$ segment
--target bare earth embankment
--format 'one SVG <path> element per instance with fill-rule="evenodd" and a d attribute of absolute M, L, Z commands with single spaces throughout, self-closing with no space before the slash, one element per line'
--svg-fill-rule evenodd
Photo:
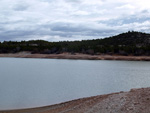
<path fill-rule="evenodd" d="M 11 54 L 0 54 L 0 57 L 8 57 L 23 58 L 43 58 L 58 59 L 79 59 L 94 60 L 124 60 L 139 61 L 150 61 L 150 56 L 129 56 L 113 55 L 95 55 L 81 54 L 77 53 L 72 55 L 73 54 L 68 53 L 56 54 L 33 54 L 26 52 L 19 52 L 21 53 Z"/>
<path fill-rule="evenodd" d="M 67 102 L 59 104 L 44 107 L 29 109 L 18 110 L 4 111 L 0 111 L 0 113 L 150 113 L 150 88 L 142 88 L 140 89 L 133 89 L 128 92 L 121 92 L 103 95 L 85 98 L 80 99 Z"/>

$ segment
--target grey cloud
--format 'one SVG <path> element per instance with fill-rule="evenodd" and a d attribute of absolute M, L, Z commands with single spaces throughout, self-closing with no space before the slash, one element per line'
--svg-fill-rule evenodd
<path fill-rule="evenodd" d="M 33 34 L 33 31 L 29 31 L 19 30 L 8 30 L 10 31 L 6 31 L 2 33 L 1 33 L 0 37 L 4 39 L 5 40 L 16 38 L 21 38 L 19 37 L 31 35 Z"/>
<path fill-rule="evenodd" d="M 34 35 L 34 37 L 39 36 L 37 37 L 49 36 L 53 37 L 58 36 L 62 38 L 68 38 L 68 40 L 72 38 L 74 38 L 74 36 L 78 36 L 82 37 L 83 40 L 84 38 L 85 37 L 90 36 L 94 38 L 95 37 L 102 37 L 107 36 L 115 31 L 111 29 L 95 29 L 91 27 L 88 27 L 84 25 L 78 25 L 71 23 L 54 23 L 52 24 L 46 24 L 38 25 L 33 29 L 20 29 L 8 30 L 4 29 L 2 33 L 0 33 L 1 41 L 2 39 L 4 40 L 23 39 L 25 40 L 30 37 L 32 38 Z"/>
<path fill-rule="evenodd" d="M 133 16 L 124 17 L 122 18 L 112 19 L 105 21 L 100 21 L 97 23 L 102 23 L 106 24 L 110 26 L 123 25 L 124 24 L 137 23 L 142 23 L 146 21 L 149 21 L 150 19 L 150 17 L 138 17 L 135 15 L 131 15 Z"/>
<path fill-rule="evenodd" d="M 49 2 L 49 3 L 54 1 L 52 0 L 41 0 L 39 1 L 45 2 Z"/>
<path fill-rule="evenodd" d="M 97 36 L 108 36 L 108 34 L 112 34 L 112 32 L 116 32 L 115 30 L 108 28 L 110 29 L 99 28 L 95 29 L 97 28 L 93 28 L 93 26 L 88 26 L 88 27 L 85 25 L 79 25 L 68 23 L 57 23 L 53 24 L 49 26 L 51 29 L 51 31 L 55 33 L 55 35 L 58 35 L 62 37 L 67 36 L 68 38 L 68 36 L 72 37 L 74 35 L 79 35 L 84 37 L 85 36 L 94 36 L 92 37 Z"/>
<path fill-rule="evenodd" d="M 5 26 L 11 24 L 11 25 L 14 24 L 19 24 L 20 22 L 20 24 L 27 21 L 22 20 L 14 20 L 16 21 L 9 20 L 11 21 L 6 21 L 0 22 L 0 25 Z"/>
<path fill-rule="evenodd" d="M 56 23 L 51 25 L 51 30 L 54 31 L 68 32 L 78 32 L 87 31 L 88 29 L 83 27 L 83 26 L 71 24 L 72 23 Z"/>
<path fill-rule="evenodd" d="M 141 13 L 145 13 L 148 14 L 150 12 L 147 10 L 142 10 Z"/>
<path fill-rule="evenodd" d="M 20 3 L 18 3 L 12 8 L 16 11 L 24 11 L 28 9 L 29 5 L 25 4 L 27 3 L 22 2 Z"/>
<path fill-rule="evenodd" d="M 67 2 L 74 3 L 78 3 L 82 1 L 80 0 L 64 0 Z"/>

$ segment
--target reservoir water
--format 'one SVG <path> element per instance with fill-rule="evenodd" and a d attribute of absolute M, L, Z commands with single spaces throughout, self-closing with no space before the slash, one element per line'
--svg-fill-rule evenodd
<path fill-rule="evenodd" d="M 27 58 L 29 59 L 21 58 L 0 58 L 0 110 L 9 109 L 16 109 L 34 107 L 49 105 L 71 100 L 80 98 L 85 97 L 93 96 L 115 92 L 123 91 L 127 91 L 133 88 L 150 87 L 150 62 L 142 61 L 119 61 L 97 60 L 69 60 L 47 59 L 33 59 Z"/>

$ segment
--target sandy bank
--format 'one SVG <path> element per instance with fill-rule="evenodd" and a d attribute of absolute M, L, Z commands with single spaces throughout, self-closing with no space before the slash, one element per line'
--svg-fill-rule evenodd
<path fill-rule="evenodd" d="M 94 55 L 82 54 L 78 54 L 78 53 L 73 55 L 68 53 L 58 54 L 33 54 L 25 52 L 20 52 L 22 53 L 10 54 L 0 54 L 0 57 L 8 57 L 23 58 L 43 58 L 58 59 L 80 59 L 95 60 L 124 60 L 139 61 L 150 61 L 150 56 L 127 56 L 111 55 Z"/>
<path fill-rule="evenodd" d="M 19 110 L 5 111 L 0 111 L 0 113 L 150 113 L 150 88 L 143 88 L 139 89 L 133 89 L 128 92 L 121 92 L 104 95 L 97 96 L 85 98 L 80 99 L 67 102 L 55 105 L 38 108 L 28 109 Z"/>

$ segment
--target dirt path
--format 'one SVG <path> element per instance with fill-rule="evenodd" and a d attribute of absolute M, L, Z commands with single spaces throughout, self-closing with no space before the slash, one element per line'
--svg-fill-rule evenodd
<path fill-rule="evenodd" d="M 67 102 L 55 105 L 38 108 L 30 109 L 6 111 L 1 111 L 0 113 L 150 113 L 150 88 L 143 88 L 139 89 L 133 89 L 128 92 L 123 92 L 115 93 L 104 95 L 97 96 L 85 98 L 80 99 Z"/>

